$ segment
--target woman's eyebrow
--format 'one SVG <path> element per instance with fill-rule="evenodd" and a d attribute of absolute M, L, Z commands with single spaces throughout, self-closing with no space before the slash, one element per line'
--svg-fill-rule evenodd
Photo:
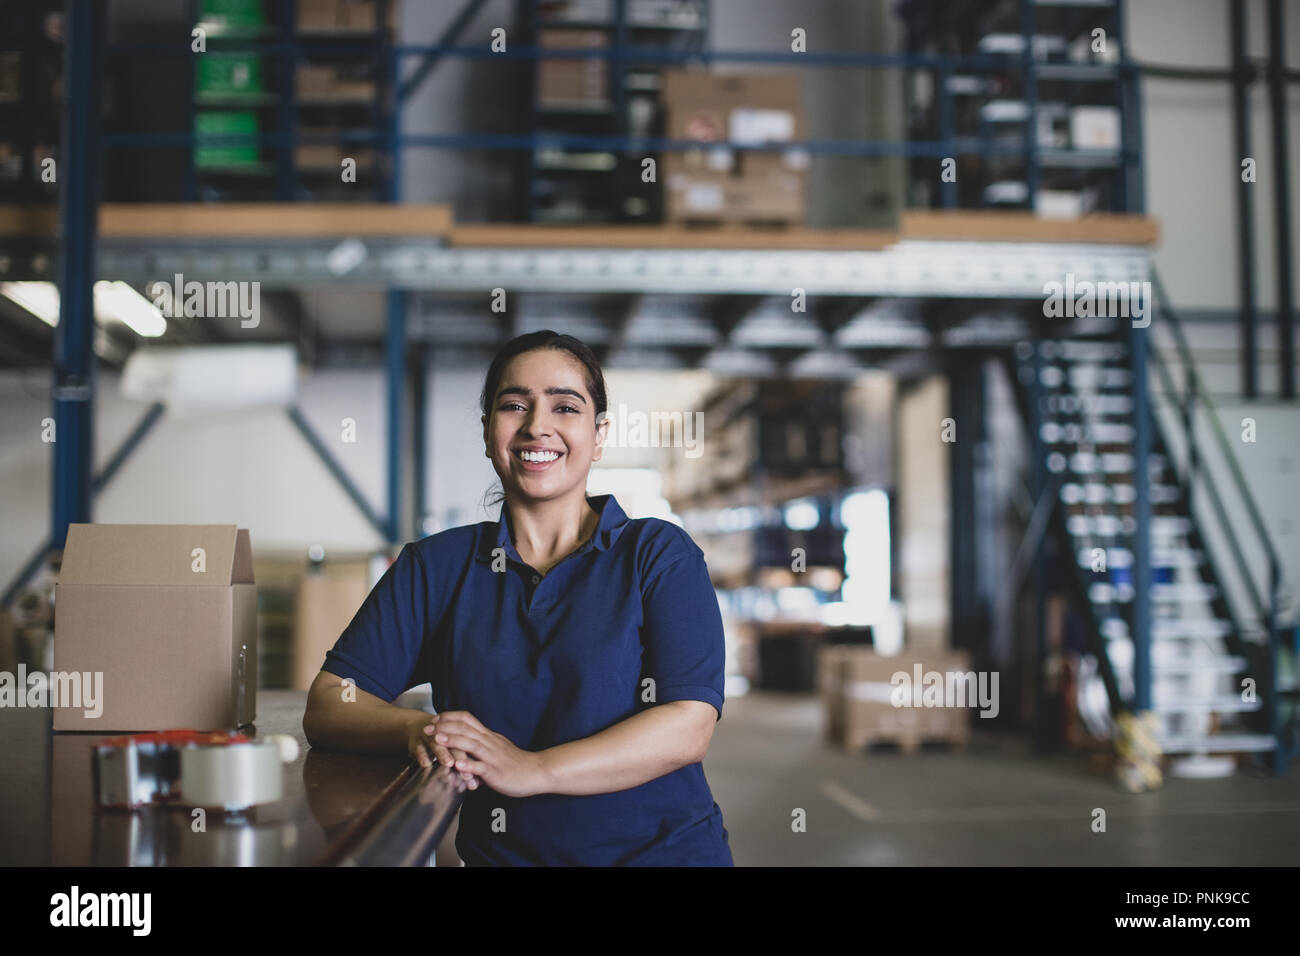
<path fill-rule="evenodd" d="M 534 394 L 533 390 L 520 386 L 507 386 L 500 389 L 498 393 L 498 400 L 506 395 L 520 395 L 531 399 Z M 549 387 L 544 390 L 545 395 L 566 395 L 574 397 L 586 404 L 586 399 L 579 391 L 565 387 Z"/>

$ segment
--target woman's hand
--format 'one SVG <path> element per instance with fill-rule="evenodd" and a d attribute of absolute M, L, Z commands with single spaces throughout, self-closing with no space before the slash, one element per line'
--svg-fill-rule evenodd
<path fill-rule="evenodd" d="M 433 722 L 437 718 L 430 715 L 423 715 L 412 720 L 408 727 L 408 751 L 416 759 L 420 766 L 427 769 L 432 766 L 432 761 L 435 757 L 441 765 L 459 776 L 460 780 L 471 790 L 476 789 L 479 781 L 472 772 L 458 770 L 455 766 L 456 760 L 465 760 L 467 755 L 463 751 L 436 743 L 432 738 L 435 727 Z"/>
<path fill-rule="evenodd" d="M 546 775 L 541 754 L 519 749 L 506 737 L 488 729 L 468 711 L 448 711 L 433 717 L 435 746 L 450 748 L 455 757 L 455 770 L 472 774 L 502 795 L 515 797 L 529 796 L 546 791 Z"/>

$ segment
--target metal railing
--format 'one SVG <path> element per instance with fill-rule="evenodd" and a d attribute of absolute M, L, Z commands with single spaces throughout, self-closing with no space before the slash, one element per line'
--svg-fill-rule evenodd
<path fill-rule="evenodd" d="M 1151 280 L 1159 313 L 1166 320 L 1182 370 L 1183 388 L 1179 388 L 1168 360 L 1163 355 L 1153 336 L 1149 339 L 1148 353 L 1167 397 L 1175 404 L 1185 446 L 1184 462 L 1174 462 L 1174 448 L 1165 435 L 1163 443 L 1186 495 L 1189 518 L 1196 522 L 1194 498 L 1202 488 L 1235 563 L 1236 575 L 1250 599 L 1250 609 L 1242 608 L 1231 593 L 1221 566 L 1214 566 L 1215 574 L 1223 586 L 1220 592 L 1237 635 L 1243 637 L 1249 625 L 1258 625 L 1267 635 L 1270 650 L 1271 672 L 1269 696 L 1270 732 L 1278 744 L 1278 772 L 1287 758 L 1282 749 L 1279 676 L 1282 563 L 1220 419 L 1217 407 L 1196 368 L 1186 333 L 1156 270 L 1152 269 Z M 1208 420 L 1214 446 L 1231 480 L 1231 489 L 1248 520 L 1244 526 L 1231 520 L 1224 494 L 1205 460 L 1204 449 L 1197 437 L 1197 412 Z M 1243 529 L 1249 529 L 1267 562 L 1266 583 L 1262 588 L 1238 537 Z M 1213 561 L 1208 542 L 1202 534 L 1207 560 Z M 1153 406 L 1151 413 L 1158 429 L 1161 424 Z"/>

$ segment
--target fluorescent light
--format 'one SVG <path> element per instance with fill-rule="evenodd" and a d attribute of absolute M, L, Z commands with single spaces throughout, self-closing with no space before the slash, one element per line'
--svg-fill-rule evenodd
<path fill-rule="evenodd" d="M 157 337 L 164 334 L 167 326 L 166 319 L 156 307 L 125 282 L 100 280 L 94 284 L 95 315 L 101 321 L 118 320 L 143 337 Z"/>
<path fill-rule="evenodd" d="M 123 281 L 100 281 L 94 283 L 94 298 L 95 316 L 100 321 L 120 321 L 142 337 L 158 337 L 166 332 L 166 320 L 154 305 Z M 53 282 L 0 282 L 0 293 L 52 327 L 57 327 L 60 313 L 60 296 L 58 287 Z"/>
<path fill-rule="evenodd" d="M 30 281 L 0 282 L 0 293 L 52 327 L 57 326 L 59 315 L 59 292 L 56 285 L 48 282 Z"/>

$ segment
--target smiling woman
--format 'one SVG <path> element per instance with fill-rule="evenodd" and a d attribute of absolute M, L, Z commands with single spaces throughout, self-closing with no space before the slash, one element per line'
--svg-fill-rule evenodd
<path fill-rule="evenodd" d="M 456 839 L 457 852 L 470 865 L 732 865 L 728 834 L 701 767 L 723 704 L 724 642 L 720 611 L 701 550 L 681 528 L 657 518 L 629 519 L 612 495 L 586 496 L 588 472 L 600 458 L 608 429 L 603 373 L 590 349 L 573 337 L 545 330 L 514 338 L 493 358 L 481 396 L 484 448 L 502 482 L 501 520 L 454 528 L 407 545 L 330 652 L 309 698 L 305 728 L 312 745 L 408 750 L 425 766 L 434 759 L 458 772 L 468 790 Z M 400 692 L 428 681 L 433 688 L 436 717 L 391 706 Z"/>

